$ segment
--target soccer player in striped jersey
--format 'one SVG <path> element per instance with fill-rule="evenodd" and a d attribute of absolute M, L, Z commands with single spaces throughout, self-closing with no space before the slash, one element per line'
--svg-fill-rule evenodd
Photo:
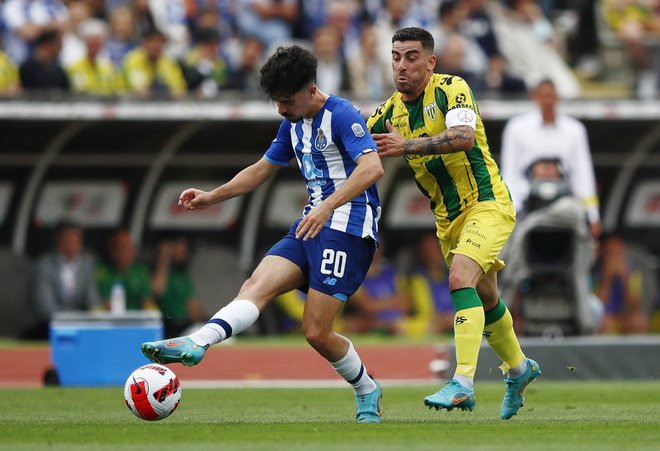
<path fill-rule="evenodd" d="M 303 317 L 303 331 L 307 340 L 354 389 L 357 407 L 356 422 L 381 423 L 381 387 L 369 376 L 351 341 L 333 331 L 333 322 L 343 305 L 361 284 L 371 263 L 378 240 L 377 224 L 380 214 L 380 205 L 375 183 L 384 173 L 374 142 L 359 111 L 347 100 L 324 93 L 315 85 L 317 60 L 310 52 L 297 46 L 278 48 L 261 69 L 261 88 L 276 103 L 279 114 L 284 117 L 276 137 L 262 159 L 237 174 L 232 180 L 209 192 L 191 188 L 181 194 L 179 203 L 189 210 L 196 210 L 254 190 L 292 160 L 296 160 L 307 186 L 309 201 L 301 218 L 294 222 L 287 234 L 269 250 L 251 276 L 243 285 L 236 298 L 220 310 L 198 331 L 188 336 L 142 344 L 142 351 L 151 360 L 161 363 L 179 362 L 191 366 L 199 363 L 208 347 L 244 330 L 256 321 L 260 312 L 273 298 L 296 288 L 308 287 Z"/>
<path fill-rule="evenodd" d="M 445 74 L 434 74 L 435 61 L 433 36 L 424 29 L 412 27 L 398 30 L 392 37 L 392 60 L 393 76 L 397 91 L 372 114 L 367 123 L 382 157 L 404 157 L 413 171 L 418 187 L 430 200 L 436 219 L 437 233 L 444 257 L 450 270 L 449 287 L 455 312 L 454 329 L 457 363 L 454 377 L 438 392 L 425 398 L 425 404 L 435 408 L 472 410 L 475 404 L 473 383 L 482 334 L 503 362 L 502 368 L 507 386 L 500 413 L 502 419 L 510 419 L 522 405 L 524 388 L 541 373 L 538 364 L 523 354 L 514 331 L 512 317 L 498 294 L 496 274 L 504 265 L 497 257 L 514 228 L 515 214 L 509 192 L 489 151 L 485 132 L 476 102 L 467 83 L 459 77 Z"/>

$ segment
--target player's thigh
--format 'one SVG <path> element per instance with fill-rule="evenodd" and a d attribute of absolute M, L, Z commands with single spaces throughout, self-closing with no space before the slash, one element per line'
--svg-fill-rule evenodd
<path fill-rule="evenodd" d="M 247 299 L 253 301 L 261 309 L 271 300 L 275 297 L 299 287 L 305 284 L 305 275 L 300 267 L 289 259 L 276 255 L 266 255 L 259 264 L 250 277 L 243 285 L 237 297 L 239 299 Z"/>
<path fill-rule="evenodd" d="M 306 299 L 303 316 L 303 329 L 306 335 L 323 335 L 328 333 L 333 330 L 333 324 L 336 317 L 346 302 L 340 300 L 333 296 L 310 288 Z"/>
<path fill-rule="evenodd" d="M 452 237 L 452 246 L 449 252 L 455 256 L 459 254 L 468 257 L 479 264 L 484 273 L 496 272 L 504 267 L 504 263 L 497 257 L 514 229 L 515 223 L 515 213 L 509 204 L 504 205 L 494 201 L 492 202 L 481 202 L 467 210 L 460 229 L 454 230 Z"/>

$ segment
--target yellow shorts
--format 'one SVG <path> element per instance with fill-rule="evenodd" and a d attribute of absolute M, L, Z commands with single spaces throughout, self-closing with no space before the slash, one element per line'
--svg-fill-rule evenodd
<path fill-rule="evenodd" d="M 494 201 L 484 201 L 474 205 L 463 212 L 444 230 L 438 229 L 437 233 L 446 263 L 450 268 L 454 254 L 460 254 L 470 258 L 480 265 L 484 273 L 500 271 L 505 265 L 503 261 L 497 258 L 504 245 L 513 231 L 515 224 L 515 211 L 511 203 L 502 203 Z"/>

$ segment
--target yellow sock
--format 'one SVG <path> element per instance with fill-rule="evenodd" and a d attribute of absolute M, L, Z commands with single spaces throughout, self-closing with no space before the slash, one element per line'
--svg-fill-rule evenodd
<path fill-rule="evenodd" d="M 503 301 L 499 299 L 498 305 L 493 309 L 485 313 L 485 322 L 484 335 L 489 345 L 503 362 L 500 368 L 505 375 L 510 368 L 514 368 L 521 364 L 525 358 L 513 328 L 513 321 L 510 313 Z"/>
<path fill-rule="evenodd" d="M 455 308 L 454 327 L 457 365 L 455 374 L 464 376 L 470 379 L 474 379 L 482 338 L 484 323 L 484 310 L 475 288 L 463 288 L 450 293 Z"/>

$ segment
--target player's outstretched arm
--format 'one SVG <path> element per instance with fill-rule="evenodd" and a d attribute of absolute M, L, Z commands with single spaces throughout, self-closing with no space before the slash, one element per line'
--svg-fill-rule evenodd
<path fill-rule="evenodd" d="M 238 173 L 228 182 L 209 192 L 204 191 L 194 188 L 190 188 L 183 191 L 179 199 L 179 204 L 190 210 L 204 209 L 211 205 L 252 191 L 262 184 L 278 171 L 279 166 L 271 163 L 262 158 L 257 162 L 249 166 Z"/>
<path fill-rule="evenodd" d="M 311 210 L 303 219 L 299 224 L 296 231 L 296 237 L 305 240 L 315 237 L 322 229 L 335 209 L 348 202 L 361 194 L 383 176 L 384 172 L 379 156 L 376 152 L 369 152 L 360 156 L 357 160 L 357 166 L 346 180 L 344 184 L 319 205 Z"/>
<path fill-rule="evenodd" d="M 475 129 L 468 125 L 460 125 L 451 127 L 431 137 L 427 137 L 404 139 L 388 120 L 386 124 L 389 133 L 375 134 L 372 135 L 377 144 L 379 153 L 382 157 L 393 157 L 405 155 L 424 155 L 445 154 L 470 150 L 474 144 Z"/>

